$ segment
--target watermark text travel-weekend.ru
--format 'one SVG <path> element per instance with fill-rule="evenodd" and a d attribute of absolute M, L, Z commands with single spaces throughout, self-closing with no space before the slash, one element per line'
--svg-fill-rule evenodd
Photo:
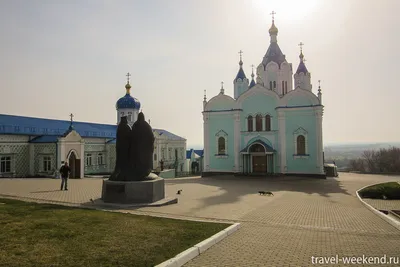
<path fill-rule="evenodd" d="M 392 257 L 384 255 L 382 256 L 368 256 L 364 255 L 360 256 L 344 256 L 342 257 L 338 255 L 329 257 L 316 256 L 312 256 L 311 259 L 311 263 L 314 264 L 372 264 L 399 264 L 400 260 L 400 258 L 398 257 Z"/>

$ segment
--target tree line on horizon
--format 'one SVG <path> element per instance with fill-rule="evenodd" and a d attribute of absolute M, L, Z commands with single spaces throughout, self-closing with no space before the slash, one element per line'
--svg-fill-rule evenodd
<path fill-rule="evenodd" d="M 367 173 L 400 173 L 400 147 L 394 147 L 387 148 L 382 148 L 378 150 L 365 150 L 359 158 L 350 160 L 348 165 L 349 171 L 355 171 Z"/>

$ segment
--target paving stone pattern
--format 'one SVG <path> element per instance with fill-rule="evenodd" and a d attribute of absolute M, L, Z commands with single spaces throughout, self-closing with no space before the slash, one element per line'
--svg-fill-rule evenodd
<path fill-rule="evenodd" d="M 179 204 L 162 207 L 154 207 L 130 209 L 122 208 L 114 211 L 181 219 L 189 219 L 224 222 L 242 222 L 242 228 L 185 265 L 186 266 L 311 266 L 311 256 L 381 256 L 400 256 L 400 231 L 366 208 L 357 198 L 355 192 L 366 185 L 396 180 L 400 182 L 400 177 L 340 173 L 340 177 L 327 179 L 279 178 L 266 179 L 231 177 L 209 178 L 187 178 L 166 180 L 166 196 L 178 196 Z M 88 178 L 79 180 L 70 180 L 69 191 L 59 191 L 60 180 L 50 179 L 0 179 L 0 194 L 25 199 L 71 205 L 84 205 L 95 207 L 90 201 L 92 197 L 98 204 L 101 193 L 101 179 Z M 272 191 L 275 196 L 261 196 L 256 192 L 260 190 Z M 182 189 L 182 195 L 175 195 L 178 189 Z"/>

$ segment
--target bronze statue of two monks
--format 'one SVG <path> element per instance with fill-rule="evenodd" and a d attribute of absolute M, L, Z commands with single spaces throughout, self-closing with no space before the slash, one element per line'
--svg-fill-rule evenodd
<path fill-rule="evenodd" d="M 148 177 L 153 167 L 153 162 L 154 142 L 155 140 L 151 126 L 145 121 L 144 113 L 140 112 L 137 120 L 133 125 L 131 129 L 127 121 L 127 117 L 122 117 L 117 129 L 116 144 L 116 164 L 115 169 L 109 180 L 114 181 L 138 181 L 152 179 Z"/>

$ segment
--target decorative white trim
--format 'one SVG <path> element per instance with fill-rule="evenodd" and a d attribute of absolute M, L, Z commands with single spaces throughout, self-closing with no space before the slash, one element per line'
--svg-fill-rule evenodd
<path fill-rule="evenodd" d="M 315 113 L 316 117 L 316 132 L 317 152 L 317 167 L 320 173 L 324 173 L 323 151 L 323 142 L 322 123 L 322 115 L 323 111 L 318 111 Z"/>
<path fill-rule="evenodd" d="M 85 163 L 82 161 L 84 161 L 85 149 L 84 150 L 85 146 L 85 141 L 83 138 L 81 141 L 81 148 L 80 146 L 81 152 L 81 159 L 82 157 L 80 164 L 80 177 L 78 178 L 84 178 L 85 172 L 84 174 L 85 168 Z M 112 168 L 114 167 L 113 165 Z"/>
<path fill-rule="evenodd" d="M 240 168 L 240 153 L 239 155 L 240 149 L 240 139 L 241 135 L 240 128 L 240 114 L 238 111 L 234 116 L 234 153 L 235 171 L 238 172 L 239 172 Z"/>
<path fill-rule="evenodd" d="M 286 170 L 286 128 L 285 113 L 282 111 L 278 111 L 278 119 L 279 137 L 278 137 L 280 156 L 280 172 L 285 174 Z"/>
<path fill-rule="evenodd" d="M 293 158 L 296 159 L 307 159 L 311 156 L 307 155 L 293 155 Z"/>
<path fill-rule="evenodd" d="M 278 94 L 274 91 L 268 89 L 258 83 L 254 86 L 249 90 L 248 90 L 241 95 L 240 95 L 238 99 L 236 100 L 239 106 L 241 106 L 242 102 L 249 97 L 256 95 L 261 93 L 262 94 L 269 96 L 272 96 L 277 102 L 275 103 L 279 104 L 280 98 Z"/>
<path fill-rule="evenodd" d="M 295 131 L 293 132 L 294 144 L 294 149 L 295 147 L 293 154 L 295 156 L 305 156 L 309 155 L 308 150 L 308 133 L 304 128 L 300 127 Z M 304 155 L 298 154 L 297 143 L 297 137 L 299 136 L 304 136 L 305 140 L 305 153 Z"/>
<path fill-rule="evenodd" d="M 320 110 L 324 107 L 320 105 L 317 106 L 313 106 L 297 107 L 287 107 L 281 106 L 277 109 L 279 110 L 292 111 L 315 111 Z M 312 113 L 307 114 L 310 116 L 314 116 L 314 114 Z"/>
<path fill-rule="evenodd" d="M 215 155 L 215 158 L 225 159 L 228 158 L 228 155 Z"/>
<path fill-rule="evenodd" d="M 228 135 L 225 131 L 221 130 L 220 130 L 215 134 L 216 138 L 216 150 L 215 155 L 228 155 Z M 220 154 L 219 151 L 219 145 L 218 141 L 220 137 L 224 138 L 225 144 L 225 150 L 224 154 Z"/>
<path fill-rule="evenodd" d="M 319 100 L 317 96 L 309 90 L 305 89 L 297 88 L 294 90 L 292 90 L 290 91 L 281 98 L 280 102 L 280 106 L 287 106 L 287 104 L 288 100 L 292 98 L 292 97 L 303 96 L 307 97 L 312 103 L 314 105 L 319 105 Z"/>
<path fill-rule="evenodd" d="M 203 119 L 204 137 L 204 161 L 203 166 L 204 164 L 204 169 L 206 172 L 209 168 L 210 156 L 210 152 L 209 133 L 209 115 L 205 113 L 203 113 Z"/>
<path fill-rule="evenodd" d="M 216 115 L 230 115 L 235 114 L 233 113 L 241 110 L 235 109 L 233 110 L 226 110 L 222 111 L 216 110 L 209 110 L 205 112 L 203 112 L 203 114 Z"/>

